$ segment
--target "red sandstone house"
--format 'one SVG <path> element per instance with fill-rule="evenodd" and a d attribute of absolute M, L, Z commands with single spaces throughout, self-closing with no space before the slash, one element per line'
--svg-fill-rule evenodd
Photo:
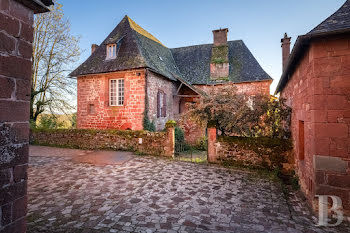
<path fill-rule="evenodd" d="M 290 56 L 290 39 L 287 35 L 282 39 L 283 61 L 284 71 L 276 90 L 287 102 L 293 109 L 292 118 L 292 135 L 295 148 L 295 156 L 297 171 L 302 189 L 310 201 L 314 200 L 315 195 L 336 195 L 342 199 L 344 209 L 350 210 L 350 87 L 350 1 L 347 0 L 343 6 L 336 12 L 308 33 L 298 37 Z"/>
<path fill-rule="evenodd" d="M 143 120 L 146 115 L 155 125 L 157 130 L 163 129 L 166 121 L 170 119 L 176 119 L 178 115 L 184 111 L 186 102 L 191 102 L 211 88 L 217 88 L 223 85 L 235 85 L 240 92 L 250 95 L 259 94 L 269 95 L 269 88 L 272 80 L 268 74 L 263 70 L 249 50 L 241 40 L 227 41 L 227 29 L 214 30 L 214 44 L 206 44 L 170 49 L 165 46 L 157 39 L 138 25 L 126 15 L 117 26 L 100 45 L 92 45 L 92 53 L 90 57 L 69 75 L 77 77 L 78 89 L 77 97 L 78 101 L 77 122 L 78 128 L 128 129 L 137 130 L 143 129 Z M 186 135 L 195 135 L 187 129 Z"/>

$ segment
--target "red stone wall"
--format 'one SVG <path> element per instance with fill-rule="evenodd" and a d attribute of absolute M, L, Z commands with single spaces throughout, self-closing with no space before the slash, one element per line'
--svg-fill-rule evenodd
<path fill-rule="evenodd" d="M 310 47 L 300 62 L 291 78 L 282 92 L 280 97 L 287 98 L 287 103 L 293 108 L 292 119 L 292 135 L 295 151 L 295 158 L 302 189 L 311 201 L 316 194 L 331 194 L 336 195 L 342 198 L 344 208 L 350 209 L 350 138 L 349 134 L 350 124 L 350 47 L 350 37 L 348 35 L 329 38 L 325 38 L 312 41 Z M 304 121 L 304 159 L 298 159 L 301 154 L 302 142 L 299 138 L 299 121 Z"/>
<path fill-rule="evenodd" d="M 12 0 L 0 0 L 0 232 L 26 232 L 26 222 L 25 218 L 27 205 L 27 177 L 28 155 L 29 125 L 29 114 L 31 75 L 31 61 L 33 34 L 33 12 L 16 1 Z"/>
<path fill-rule="evenodd" d="M 112 129 L 122 129 L 143 130 L 143 115 L 145 108 L 145 85 L 146 81 L 144 69 L 137 69 L 139 70 L 134 70 L 92 75 L 82 76 L 78 77 L 78 88 L 77 101 L 78 99 L 77 124 L 77 128 Z M 125 87 L 124 96 L 124 106 L 109 106 L 109 79 L 123 78 Z M 92 103 L 94 106 L 94 111 L 90 112 L 89 107 Z"/>
<path fill-rule="evenodd" d="M 198 96 L 197 98 L 189 97 L 182 97 L 179 102 L 179 114 L 175 115 L 175 119 L 176 119 L 178 123 L 180 128 L 182 128 L 185 134 L 185 141 L 190 144 L 195 146 L 200 144 L 201 139 L 206 141 L 206 127 L 197 124 L 187 117 L 181 114 L 185 114 L 192 103 L 198 101 L 199 95 L 195 92 L 186 86 L 184 84 L 181 88 L 179 95 L 192 96 Z"/>
<path fill-rule="evenodd" d="M 155 125 L 157 130 L 161 130 L 165 128 L 165 123 L 169 120 L 175 119 L 175 115 L 179 113 L 179 98 L 173 96 L 177 90 L 177 85 L 172 81 L 162 76 L 152 72 L 148 70 L 147 75 L 147 92 L 148 110 L 148 114 L 149 118 Z M 157 117 L 157 96 L 158 90 L 163 91 L 166 95 L 166 117 Z"/>
<path fill-rule="evenodd" d="M 157 130 L 161 130 L 165 128 L 165 123 L 170 119 L 174 119 L 174 114 L 178 113 L 179 105 L 178 98 L 173 97 L 177 89 L 176 84 L 160 75 L 147 70 L 147 76 L 145 68 L 137 70 L 125 71 L 104 74 L 90 75 L 78 77 L 78 105 L 77 124 L 78 128 L 109 129 L 123 129 L 142 130 L 145 107 L 145 98 L 147 95 L 148 115 L 150 120 L 154 122 Z M 124 78 L 125 86 L 124 106 L 109 106 L 109 79 Z M 161 117 L 157 118 L 157 94 L 158 90 L 162 90 L 167 96 L 167 106 L 166 117 Z M 94 105 L 94 111 L 92 114 L 89 109 L 92 104 Z"/>
<path fill-rule="evenodd" d="M 185 119 L 181 119 L 179 122 L 179 126 L 183 129 L 185 136 L 185 141 L 190 144 L 194 146 L 199 146 L 202 142 L 207 140 L 206 135 L 206 126 L 202 126 L 197 124 L 190 119 L 186 118 Z"/>
<path fill-rule="evenodd" d="M 215 89 L 219 90 L 221 86 L 222 87 L 232 86 L 237 88 L 237 93 L 239 94 L 254 95 L 262 94 L 260 95 L 270 95 L 270 86 L 272 82 L 272 80 L 269 80 L 265 81 L 250 82 L 236 83 L 228 83 L 213 85 L 193 85 L 196 87 L 201 89 L 206 92 L 208 92 L 214 89 Z"/>

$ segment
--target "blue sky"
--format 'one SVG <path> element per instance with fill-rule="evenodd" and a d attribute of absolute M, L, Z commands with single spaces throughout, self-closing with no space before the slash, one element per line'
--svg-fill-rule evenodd
<path fill-rule="evenodd" d="M 286 31 L 292 38 L 292 46 L 298 36 L 308 32 L 337 10 L 346 0 L 293 0 L 289 1 L 281 0 L 180 0 L 89 0 L 81 1 L 73 0 L 57 0 L 62 4 L 65 15 L 70 21 L 72 34 L 81 36 L 80 46 L 84 50 L 79 63 L 83 62 L 90 54 L 91 43 L 100 44 L 121 20 L 126 15 L 156 37 L 169 48 L 179 47 L 213 42 L 212 29 L 229 28 L 228 40 L 242 39 L 264 69 L 274 80 L 271 90 L 273 93 L 281 75 L 281 53 L 280 40 Z"/>

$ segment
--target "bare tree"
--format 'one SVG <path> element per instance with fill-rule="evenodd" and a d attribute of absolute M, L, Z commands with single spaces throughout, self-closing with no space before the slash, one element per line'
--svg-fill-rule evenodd
<path fill-rule="evenodd" d="M 80 39 L 72 35 L 70 31 L 70 24 L 68 20 L 64 18 L 62 6 L 56 2 L 52 7 L 51 12 L 43 14 L 36 15 L 34 22 L 34 35 L 32 61 L 32 77 L 31 96 L 30 117 L 35 123 L 39 115 L 45 111 L 53 112 L 58 111 L 66 113 L 75 108 L 69 102 L 68 96 L 75 94 L 75 80 L 67 77 L 68 72 L 71 70 L 72 66 L 79 58 L 81 52 L 78 44 Z"/>

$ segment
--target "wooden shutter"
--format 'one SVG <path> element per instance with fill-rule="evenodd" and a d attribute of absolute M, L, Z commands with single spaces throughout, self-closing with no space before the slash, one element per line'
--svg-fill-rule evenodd
<path fill-rule="evenodd" d="M 160 102 L 161 94 L 159 90 L 158 89 L 157 96 L 157 117 L 158 119 L 161 115 L 161 109 Z"/>
<path fill-rule="evenodd" d="M 167 94 L 163 93 L 163 101 L 162 112 L 162 116 L 165 117 L 166 117 L 166 95 Z"/>

